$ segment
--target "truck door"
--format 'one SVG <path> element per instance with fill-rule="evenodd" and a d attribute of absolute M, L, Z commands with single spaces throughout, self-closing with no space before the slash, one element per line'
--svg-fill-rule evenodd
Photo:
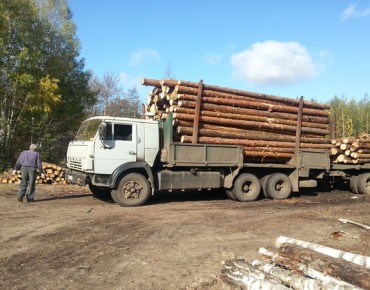
<path fill-rule="evenodd" d="M 108 123 L 106 125 L 106 135 L 105 140 L 100 140 L 100 137 L 95 143 L 94 166 L 94 172 L 98 174 L 110 174 L 119 166 L 128 162 L 136 161 L 137 153 L 137 131 L 136 124 Z"/>

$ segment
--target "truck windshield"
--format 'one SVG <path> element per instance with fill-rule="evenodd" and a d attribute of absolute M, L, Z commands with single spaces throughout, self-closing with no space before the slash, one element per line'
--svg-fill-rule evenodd
<path fill-rule="evenodd" d="M 89 120 L 84 122 L 83 122 L 76 135 L 74 139 L 74 141 L 89 141 L 93 140 L 97 132 L 99 126 L 101 122 L 101 120 Z"/>

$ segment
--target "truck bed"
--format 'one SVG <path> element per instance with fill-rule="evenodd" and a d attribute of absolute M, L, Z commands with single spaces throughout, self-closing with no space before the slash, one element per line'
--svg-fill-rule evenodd
<path fill-rule="evenodd" d="M 162 155 L 161 160 L 166 162 L 165 157 L 167 160 L 167 167 L 181 166 L 204 167 L 243 167 L 243 150 L 241 146 L 227 145 L 201 144 L 175 143 L 171 143 L 168 149 L 164 148 L 162 151 Z"/>

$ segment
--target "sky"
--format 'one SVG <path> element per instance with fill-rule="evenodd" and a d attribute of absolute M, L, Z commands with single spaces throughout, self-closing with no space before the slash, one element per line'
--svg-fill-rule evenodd
<path fill-rule="evenodd" d="M 349 0 L 227 0 L 195 0 L 179 1 L 157 0 L 68 0 L 73 16 L 72 20 L 76 25 L 81 47 L 80 56 L 85 59 L 86 68 L 102 79 L 105 73 L 119 75 L 121 85 L 126 91 L 135 85 L 144 101 L 153 87 L 142 86 L 140 82 L 143 77 L 161 80 L 170 76 L 175 79 L 197 82 L 201 80 L 207 84 L 293 98 L 313 99 L 321 103 L 327 102 L 335 96 L 361 100 L 370 90 L 370 0 L 353 1 Z"/>

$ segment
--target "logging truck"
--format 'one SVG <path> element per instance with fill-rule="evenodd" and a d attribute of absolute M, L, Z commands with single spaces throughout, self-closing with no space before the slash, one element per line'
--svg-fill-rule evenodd
<path fill-rule="evenodd" d="M 71 184 L 88 185 L 93 194 L 97 196 L 110 195 L 115 202 L 122 206 L 138 206 L 144 204 L 150 196 L 159 191 L 172 191 L 224 189 L 230 199 L 243 202 L 257 200 L 261 194 L 270 199 L 285 199 L 302 187 L 316 187 L 320 181 L 325 182 L 338 178 L 349 181 L 352 193 L 370 194 L 370 164 L 336 164 L 331 162 L 328 150 L 307 149 L 300 147 L 300 142 L 296 141 L 293 157 L 287 162 L 278 163 L 258 162 L 248 160 L 248 147 L 236 145 L 191 143 L 174 142 L 173 116 L 171 112 L 165 120 L 141 119 L 102 116 L 89 118 L 83 122 L 74 139 L 68 145 L 66 178 Z M 197 139 L 197 129 L 195 125 L 193 140 Z M 297 125 L 297 140 L 300 140 L 300 129 Z"/>

